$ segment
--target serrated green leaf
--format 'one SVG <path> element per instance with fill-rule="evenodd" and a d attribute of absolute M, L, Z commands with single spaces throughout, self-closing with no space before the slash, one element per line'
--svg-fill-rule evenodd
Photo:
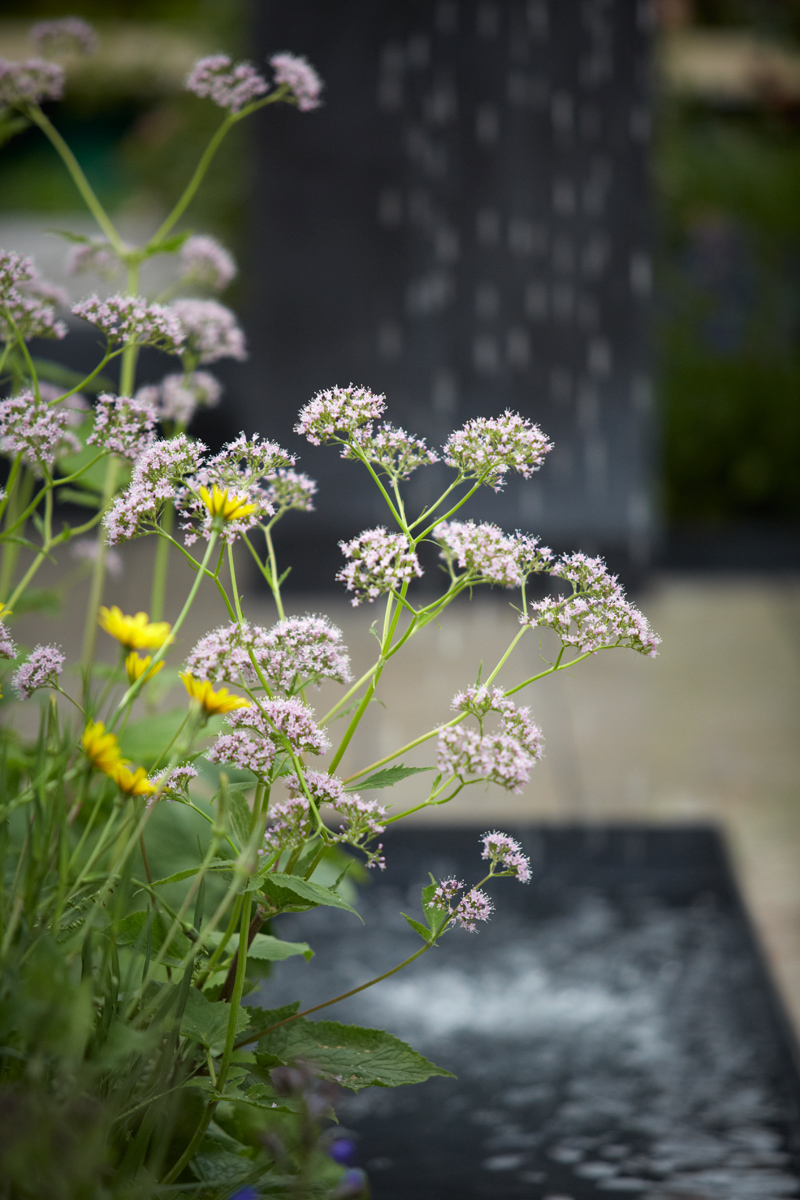
<path fill-rule="evenodd" d="M 89 244 L 93 240 L 85 235 L 80 235 L 66 229 L 48 228 L 43 231 L 48 234 L 57 236 L 73 244 Z"/>
<path fill-rule="evenodd" d="M 223 1001 L 211 1001 L 195 988 L 190 988 L 187 996 L 186 1005 L 180 1028 L 181 1035 L 199 1043 L 211 1050 L 212 1054 L 221 1052 L 225 1044 L 231 1012 L 231 1005 Z M 244 1032 L 248 1025 L 250 1017 L 247 1009 L 241 1008 L 236 1012 L 236 1036 Z"/>
<path fill-rule="evenodd" d="M 313 1022 L 301 1018 L 259 1039 L 257 1059 L 262 1055 L 288 1063 L 300 1059 L 310 1063 L 322 1074 L 339 1082 L 344 1087 L 356 1092 L 368 1086 L 390 1087 L 421 1082 L 432 1076 L 454 1077 L 452 1073 L 435 1065 L 393 1035 L 381 1030 L 327 1021 Z"/>
<path fill-rule="evenodd" d="M 431 930 L 420 922 L 410 917 L 404 913 L 401 914 L 413 930 L 419 934 L 426 943 L 430 942 L 430 938 Z"/>
<path fill-rule="evenodd" d="M 151 933 L 151 954 L 158 954 L 172 925 L 172 921 L 164 917 L 162 913 L 151 910 L 136 911 L 122 919 L 117 925 L 108 930 L 118 946 L 130 946 L 142 954 L 146 954 L 149 921 Z M 191 942 L 179 928 L 170 940 L 169 948 L 164 958 L 165 962 L 180 962 L 191 948 Z"/>
<path fill-rule="evenodd" d="M 228 791 L 228 805 L 232 830 L 242 850 L 247 845 L 252 831 L 253 819 L 253 813 L 248 804 L 244 794 L 245 789 L 240 787 L 230 787 Z"/>
<path fill-rule="evenodd" d="M 272 900 L 276 907 L 288 908 L 300 901 L 303 907 L 323 905 L 342 909 L 352 913 L 361 919 L 356 910 L 331 889 L 290 874 L 270 873 L 259 879 L 259 888 Z"/>
<path fill-rule="evenodd" d="M 202 868 L 199 866 L 188 868 L 170 875 L 154 881 L 151 886 L 155 887 L 180 882 L 186 879 L 190 878 L 199 873 Z M 233 867 L 233 862 L 223 862 L 215 865 L 213 862 L 204 869 L 208 872 L 232 871 Z"/>
<path fill-rule="evenodd" d="M 431 930 L 435 932 L 441 926 L 445 913 L 443 908 L 436 906 L 431 903 L 433 895 L 437 889 L 438 885 L 433 883 L 422 889 L 422 906 L 425 917 Z"/>
<path fill-rule="evenodd" d="M 372 790 L 388 788 L 405 779 L 419 773 L 434 771 L 434 767 L 408 767 L 401 764 L 385 769 L 368 776 L 366 780 L 359 780 L 354 783 L 353 788 L 347 790 Z"/>

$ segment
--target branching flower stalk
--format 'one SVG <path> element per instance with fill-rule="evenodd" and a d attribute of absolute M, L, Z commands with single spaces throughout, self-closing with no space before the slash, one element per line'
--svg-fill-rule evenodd
<path fill-rule="evenodd" d="M 97 1184 L 69 1175 L 71 1158 L 46 1166 L 37 1191 L 103 1200 L 203 1193 L 221 1200 L 231 1194 L 230 1145 L 245 1166 L 235 1185 L 299 1198 L 340 1196 L 344 1170 L 328 1153 L 325 1131 L 339 1074 L 315 1062 L 315 1014 L 408 968 L 456 926 L 472 933 L 492 914 L 495 879 L 530 880 L 531 866 L 518 842 L 496 829 L 480 838 L 488 871 L 476 886 L 433 877 L 420 896 L 420 918 L 405 915 L 414 944 L 395 967 L 322 1002 L 264 1013 L 254 1003 L 266 967 L 311 949 L 286 940 L 295 912 L 327 905 L 349 920 L 356 910 L 339 885 L 355 859 L 376 870 L 392 869 L 391 827 L 414 812 L 455 802 L 470 786 L 523 792 L 542 753 L 542 733 L 516 697 L 526 687 L 605 650 L 622 646 L 652 657 L 659 640 L 601 560 L 578 554 L 556 556 L 533 535 L 461 518 L 462 507 L 487 487 L 498 491 L 513 473 L 530 481 L 552 447 L 535 423 L 511 411 L 468 421 L 439 448 L 385 421 L 386 399 L 363 386 L 333 387 L 317 393 L 299 412 L 296 430 L 314 445 L 331 444 L 370 479 L 386 507 L 386 523 L 341 544 L 344 562 L 337 576 L 356 606 L 383 603 L 375 660 L 354 682 L 342 634 L 324 615 L 287 613 L 273 532 L 287 512 L 313 513 L 316 485 L 279 444 L 245 432 L 211 450 L 190 433 L 195 410 L 220 402 L 222 386 L 206 368 L 222 358 L 245 359 L 247 342 L 234 314 L 217 299 L 236 273 L 234 259 L 212 237 L 178 230 L 227 133 L 256 110 L 281 102 L 307 113 L 320 105 L 321 80 L 304 58 L 275 53 L 267 73 L 221 54 L 200 59 L 186 81 L 189 92 L 223 110 L 222 119 L 170 213 L 142 246 L 126 245 L 44 107 L 61 96 L 62 65 L 39 58 L 0 64 L 0 102 L 47 136 L 97 224 L 97 237 L 74 239 L 69 262 L 72 273 L 125 269 L 125 289 L 104 299 L 93 293 L 70 307 L 102 336 L 97 362 L 83 379 L 61 388 L 29 348 L 31 338 L 67 336 L 57 308 L 68 303 L 21 254 L 0 250 L 0 445 L 9 473 L 0 494 L 0 680 L 9 717 L 0 736 L 0 1039 L 0 1095 L 46 1113 L 65 1146 L 75 1134 L 64 1113 L 86 1113 L 80 1153 Z M 488 675 L 466 682 L 439 723 L 365 767 L 356 735 L 372 701 L 386 692 L 385 668 L 460 597 L 480 586 L 511 591 L 508 645 Z M 55 562 L 71 542 L 91 564 L 80 675 L 57 645 L 18 646 L 14 612 L 37 600 L 31 585 L 44 561 Z M 386 1033 L 340 1025 L 347 1084 L 356 1090 L 379 1082 L 362 1040 L 390 1047 L 399 1082 L 447 1073 Z M 145 535 L 156 538 L 150 612 L 129 613 L 110 592 L 119 546 Z M 251 620 L 235 562 L 240 541 L 270 589 L 276 620 L 265 627 Z M 204 580 L 214 584 L 227 620 L 187 649 L 179 640 Z M 438 497 L 414 512 L 405 481 L 436 462 L 452 473 Z M 140 265 L 156 254 L 175 258 L 175 279 L 158 298 L 141 295 Z M 96 39 L 84 21 L 48 21 L 36 36 L 86 51 Z M 168 562 L 182 555 L 194 578 L 173 613 L 166 594 Z M 161 383 L 137 386 L 138 351 L 146 345 L 168 357 Z M 35 1146 L 7 1163 L 0 1144 L 0 1174 L 20 1196 L 30 1190 L 17 1165 L 41 1158 Z M 439 553 L 442 587 L 420 595 L 421 550 L 433 545 Z M 404 779 L 418 784 L 406 809 L 362 796 Z M 104 369 L 120 359 L 119 393 L 86 400 Z M 60 502 L 69 496 L 93 511 L 77 528 L 63 522 Z M 316 688 L 327 680 L 341 695 L 319 719 L 313 708 Z M 535 634 L 544 663 L 536 673 L 514 659 Z M 99 638 L 118 642 L 117 666 L 96 664 Z M 408 767 L 401 759 L 436 739 L 428 766 Z M 44 699 L 38 723 L 16 716 Z M 180 700 L 176 699 L 167 665 L 180 669 Z M 529 586 L 536 575 L 551 581 L 547 594 Z M 295 1050 L 278 1033 L 289 1025 Z"/>

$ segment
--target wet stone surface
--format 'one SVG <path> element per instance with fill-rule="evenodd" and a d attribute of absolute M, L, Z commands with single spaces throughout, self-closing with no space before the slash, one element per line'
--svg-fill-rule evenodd
<path fill-rule="evenodd" d="M 327 1018 L 388 1028 L 435 1062 L 457 1073 L 458 1080 L 435 1078 L 417 1087 L 346 1093 L 338 1110 L 341 1123 L 357 1132 L 376 1200 L 530 1197 L 539 1200 L 584 1200 L 632 1196 L 647 1200 L 779 1200 L 800 1194 L 800 1098 L 792 1045 L 738 902 L 717 837 L 707 830 L 549 829 L 510 830 L 533 856 L 534 882 L 526 887 L 505 879 L 492 885 L 498 912 L 478 935 L 456 930 L 402 974 L 320 1015 Z M 392 966 L 417 948 L 398 911 L 416 914 L 427 869 L 476 881 L 481 875 L 476 829 L 398 833 L 386 842 L 388 869 L 357 901 L 367 927 L 331 909 L 283 919 L 282 934 L 309 940 L 318 952 L 313 964 L 282 963 L 260 1000 L 270 1005 L 301 997 L 304 1007 L 345 990 Z"/>

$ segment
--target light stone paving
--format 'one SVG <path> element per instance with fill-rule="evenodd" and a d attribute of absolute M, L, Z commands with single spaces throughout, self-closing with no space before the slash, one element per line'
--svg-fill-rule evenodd
<path fill-rule="evenodd" d="M 748 577 L 675 575 L 656 577 L 638 602 L 664 640 L 659 656 L 651 661 L 629 651 L 603 652 L 572 670 L 543 680 L 521 694 L 545 734 L 545 755 L 522 796 L 475 787 L 449 806 L 414 816 L 411 820 L 496 826 L 533 820 L 594 821 L 715 822 L 723 828 L 753 917 L 796 1029 L 800 1027 L 800 577 Z M 452 694 L 475 681 L 480 661 L 488 674 L 517 630 L 516 617 L 501 593 L 460 602 L 440 627 L 429 626 L 386 668 L 378 697 L 342 762 L 342 774 L 355 772 L 448 718 Z M 352 609 L 342 595 L 288 598 L 290 612 L 325 612 L 343 629 L 357 675 L 367 668 L 376 645 L 368 626 L 380 615 L 378 606 Z M 23 617 L 13 632 L 28 643 L 60 641 L 71 660 L 79 655 L 85 590 L 77 589 L 62 616 Z M 148 604 L 150 545 L 139 541 L 126 549 L 126 575 L 109 584 L 105 600 L 131 612 Z M 226 617 L 221 601 L 210 587 L 200 598 L 180 640 L 182 650 Z M 508 688 L 542 667 L 537 638 L 526 634 L 520 651 L 497 678 Z M 191 578 L 180 566 L 171 574 L 168 616 L 175 616 Z M 245 610 L 252 621 L 273 623 L 273 605 L 262 594 L 246 597 Z M 421 787 L 413 778 L 391 795 L 406 808 L 422 800 Z M 406 763 L 425 766 L 434 761 L 434 740 L 404 756 Z M 319 715 L 337 696 L 338 689 L 328 685 L 311 699 Z"/>

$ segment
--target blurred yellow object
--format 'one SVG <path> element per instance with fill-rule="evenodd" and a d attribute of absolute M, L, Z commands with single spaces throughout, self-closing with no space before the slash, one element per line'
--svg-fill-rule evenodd
<path fill-rule="evenodd" d="M 89 722 L 85 728 L 81 741 L 83 751 L 94 767 L 110 777 L 115 778 L 115 772 L 130 760 L 123 759 L 117 738 L 113 733 L 107 733 L 105 726 L 102 722 Z"/>
<path fill-rule="evenodd" d="M 164 665 L 163 661 L 156 664 L 152 669 L 148 670 L 151 661 L 151 656 L 140 657 L 134 649 L 126 657 L 125 664 L 126 672 L 130 683 L 134 683 L 144 675 L 146 675 L 145 682 L 152 678 L 161 670 Z"/>
<path fill-rule="evenodd" d="M 211 493 L 205 486 L 200 487 L 198 494 L 206 507 L 213 517 L 220 516 L 226 522 L 240 519 L 249 516 L 256 511 L 257 506 L 247 501 L 245 497 L 229 494 L 227 489 L 223 491 L 215 484 Z"/>
<path fill-rule="evenodd" d="M 168 638 L 171 626 L 168 622 L 150 622 L 147 614 L 141 611 L 133 616 L 125 615 L 116 605 L 109 608 L 103 607 L 99 608 L 99 623 L 104 630 L 130 650 L 153 648 L 160 648 Z"/>
<path fill-rule="evenodd" d="M 180 677 L 183 681 L 189 696 L 193 699 L 198 701 L 209 715 L 225 713 L 239 708 L 250 707 L 250 702 L 232 694 L 224 687 L 215 692 L 212 687 L 210 682 L 197 680 L 190 673 L 181 673 Z"/>
<path fill-rule="evenodd" d="M 147 779 L 147 771 L 142 767 L 137 767 L 133 772 L 125 766 L 120 764 L 111 775 L 120 790 L 129 795 L 152 795 L 159 789 Z"/>

